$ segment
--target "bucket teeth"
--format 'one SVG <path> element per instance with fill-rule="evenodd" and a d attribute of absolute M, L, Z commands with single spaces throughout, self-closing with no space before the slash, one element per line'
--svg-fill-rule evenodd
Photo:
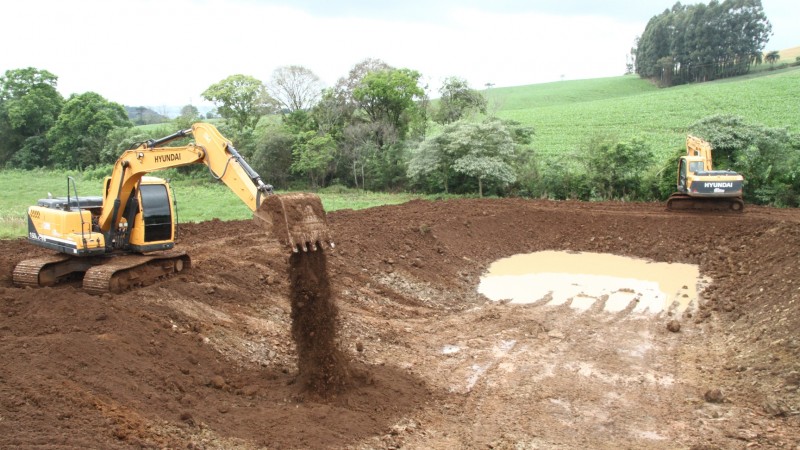
<path fill-rule="evenodd" d="M 313 194 L 285 194 L 268 196 L 259 209 L 255 212 L 254 217 L 262 222 L 270 231 L 276 237 L 294 253 L 323 250 L 326 244 L 333 249 L 334 245 L 328 228 L 327 219 L 320 198 Z"/>
<path fill-rule="evenodd" d="M 324 249 L 324 245 L 317 241 L 312 242 L 306 242 L 298 244 L 295 246 L 293 246 L 293 252 L 295 253 L 312 251 L 313 252 Z M 334 246 L 333 242 L 328 242 L 329 245 L 332 249 Z"/>

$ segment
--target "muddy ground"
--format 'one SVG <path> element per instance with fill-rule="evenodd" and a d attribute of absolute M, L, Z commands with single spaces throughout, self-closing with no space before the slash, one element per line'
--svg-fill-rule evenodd
<path fill-rule="evenodd" d="M 250 221 L 183 224 L 179 246 L 193 256 L 193 270 L 160 283 L 117 295 L 91 296 L 74 284 L 38 289 L 11 287 L 11 269 L 20 259 L 44 253 L 21 240 L 0 241 L 0 448 L 442 448 L 521 449 L 578 448 L 673 449 L 800 448 L 800 211 L 750 207 L 742 214 L 666 212 L 661 204 L 553 202 L 512 199 L 494 200 L 414 201 L 403 205 L 328 214 L 337 247 L 327 253 L 330 286 L 339 309 L 339 347 L 359 376 L 358 382 L 327 400 L 307 394 L 297 381 L 297 353 L 293 342 L 287 254 Z M 712 281 L 694 312 L 678 317 L 606 312 L 596 306 L 582 313 L 573 308 L 491 302 L 475 292 L 481 275 L 497 258 L 541 250 L 604 252 L 659 261 L 696 264 Z M 678 333 L 667 330 L 666 323 L 675 318 L 681 325 Z"/>

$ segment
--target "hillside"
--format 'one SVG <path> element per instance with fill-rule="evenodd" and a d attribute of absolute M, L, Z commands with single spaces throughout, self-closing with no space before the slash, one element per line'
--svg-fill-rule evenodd
<path fill-rule="evenodd" d="M 800 46 L 792 47 L 793 48 L 785 49 L 780 51 L 780 58 L 779 62 L 788 62 L 790 63 L 795 61 L 797 57 L 800 57 Z"/>
<path fill-rule="evenodd" d="M 658 155 L 682 146 L 688 127 L 694 122 L 709 115 L 726 114 L 742 116 L 747 121 L 774 127 L 786 127 L 794 131 L 800 131 L 800 106 L 794 93 L 800 92 L 800 66 L 788 69 L 732 79 L 660 89 L 634 75 L 588 80 L 568 81 L 508 88 L 497 88 L 486 91 L 490 107 L 499 117 L 515 120 L 534 127 L 536 134 L 533 145 L 540 155 L 549 156 L 561 155 L 571 152 L 592 136 L 605 135 L 624 140 L 638 136 L 644 138 Z"/>
<path fill-rule="evenodd" d="M 147 107 L 141 106 L 124 106 L 129 119 L 136 125 L 155 124 L 162 123 L 168 120 L 167 117 Z"/>

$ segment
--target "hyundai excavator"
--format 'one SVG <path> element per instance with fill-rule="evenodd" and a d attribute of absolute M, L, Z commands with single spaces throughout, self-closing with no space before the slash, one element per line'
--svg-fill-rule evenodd
<path fill-rule="evenodd" d="M 187 253 L 175 249 L 175 204 L 168 180 L 147 175 L 154 171 L 193 164 L 205 164 L 213 176 L 227 185 L 254 213 L 254 220 L 262 225 L 291 252 L 321 251 L 326 246 L 333 247 L 324 210 L 318 196 L 311 194 L 274 194 L 272 186 L 264 183 L 233 146 L 211 123 L 196 123 L 190 128 L 160 139 L 147 141 L 123 153 L 116 162 L 110 176 L 104 178 L 101 197 L 78 197 L 73 179 L 67 179 L 67 197 L 42 199 L 27 209 L 28 241 L 58 253 L 20 262 L 13 271 L 13 283 L 18 286 L 52 286 L 60 281 L 82 275 L 83 289 L 91 293 L 119 292 L 135 287 L 152 284 L 159 279 L 189 269 L 192 261 Z M 163 145 L 191 135 L 194 141 L 185 146 L 167 147 Z"/>
<path fill-rule="evenodd" d="M 686 142 L 687 154 L 680 157 L 678 165 L 677 180 L 677 191 L 667 199 L 667 210 L 683 210 L 687 209 L 706 210 L 731 210 L 737 212 L 742 212 L 744 208 L 744 203 L 742 198 L 743 176 L 731 170 L 714 170 L 712 166 L 712 147 L 708 142 L 695 136 L 689 135 Z"/>

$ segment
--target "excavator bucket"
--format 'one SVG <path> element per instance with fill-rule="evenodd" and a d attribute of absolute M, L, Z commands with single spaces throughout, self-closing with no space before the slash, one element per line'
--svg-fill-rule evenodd
<path fill-rule="evenodd" d="M 275 236 L 294 253 L 322 250 L 326 245 L 333 249 L 334 245 L 328 227 L 326 215 L 319 197 L 313 194 L 293 193 L 294 194 L 269 195 L 254 214 L 254 218 L 259 221 Z"/>

